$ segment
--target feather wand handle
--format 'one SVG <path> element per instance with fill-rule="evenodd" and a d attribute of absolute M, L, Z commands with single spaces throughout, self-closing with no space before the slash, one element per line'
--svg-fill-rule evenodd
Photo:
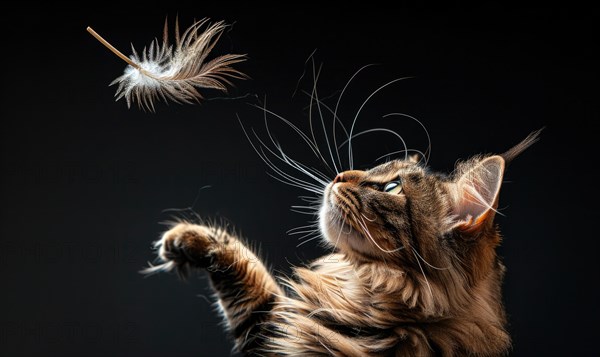
<path fill-rule="evenodd" d="M 141 71 L 145 72 L 138 64 L 134 62 L 113 46 L 101 36 L 90 27 L 88 26 L 86 30 L 94 37 L 112 52 L 131 66 Z"/>

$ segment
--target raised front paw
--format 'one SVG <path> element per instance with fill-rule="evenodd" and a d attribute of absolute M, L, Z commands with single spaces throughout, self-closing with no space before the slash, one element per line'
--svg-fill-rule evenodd
<path fill-rule="evenodd" d="M 213 231 L 208 227 L 185 223 L 181 223 L 164 233 L 160 240 L 156 244 L 159 256 L 162 261 L 173 264 L 180 270 L 184 270 L 189 266 L 194 267 L 205 268 L 211 265 L 217 244 Z"/>

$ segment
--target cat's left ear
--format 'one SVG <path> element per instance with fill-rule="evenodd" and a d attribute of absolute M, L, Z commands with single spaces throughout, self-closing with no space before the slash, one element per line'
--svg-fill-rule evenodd
<path fill-rule="evenodd" d="M 473 233 L 478 231 L 485 226 L 488 222 L 492 222 L 498 203 L 498 198 L 503 176 L 505 165 L 505 161 L 501 156 L 495 155 L 483 159 L 474 163 L 461 174 L 454 182 L 450 183 L 451 200 L 452 210 L 456 218 L 455 224 L 453 228 L 458 229 L 463 232 Z"/>

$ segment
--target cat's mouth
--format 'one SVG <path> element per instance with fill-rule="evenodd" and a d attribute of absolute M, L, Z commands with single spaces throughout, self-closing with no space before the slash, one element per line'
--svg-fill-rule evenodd
<path fill-rule="evenodd" d="M 356 249 L 361 249 L 364 242 L 364 238 L 360 228 L 355 227 L 357 213 L 354 212 L 347 198 L 340 194 L 339 189 L 336 183 L 330 183 L 325 190 L 322 205 L 320 212 L 320 225 L 322 233 L 329 242 L 337 246 L 349 245 Z"/>

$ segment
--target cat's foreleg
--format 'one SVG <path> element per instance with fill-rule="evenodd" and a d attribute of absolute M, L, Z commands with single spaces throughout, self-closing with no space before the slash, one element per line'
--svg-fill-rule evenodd
<path fill-rule="evenodd" d="M 250 351 L 259 344 L 262 337 L 261 327 L 269 318 L 270 310 L 283 293 L 265 266 L 252 251 L 236 237 L 221 228 L 184 223 L 180 223 L 165 233 L 157 243 L 158 253 L 161 259 L 171 268 L 176 268 L 180 272 L 185 274 L 190 268 L 205 268 L 209 275 L 214 289 L 218 297 L 220 306 L 235 339 L 237 348 L 241 351 Z"/>

